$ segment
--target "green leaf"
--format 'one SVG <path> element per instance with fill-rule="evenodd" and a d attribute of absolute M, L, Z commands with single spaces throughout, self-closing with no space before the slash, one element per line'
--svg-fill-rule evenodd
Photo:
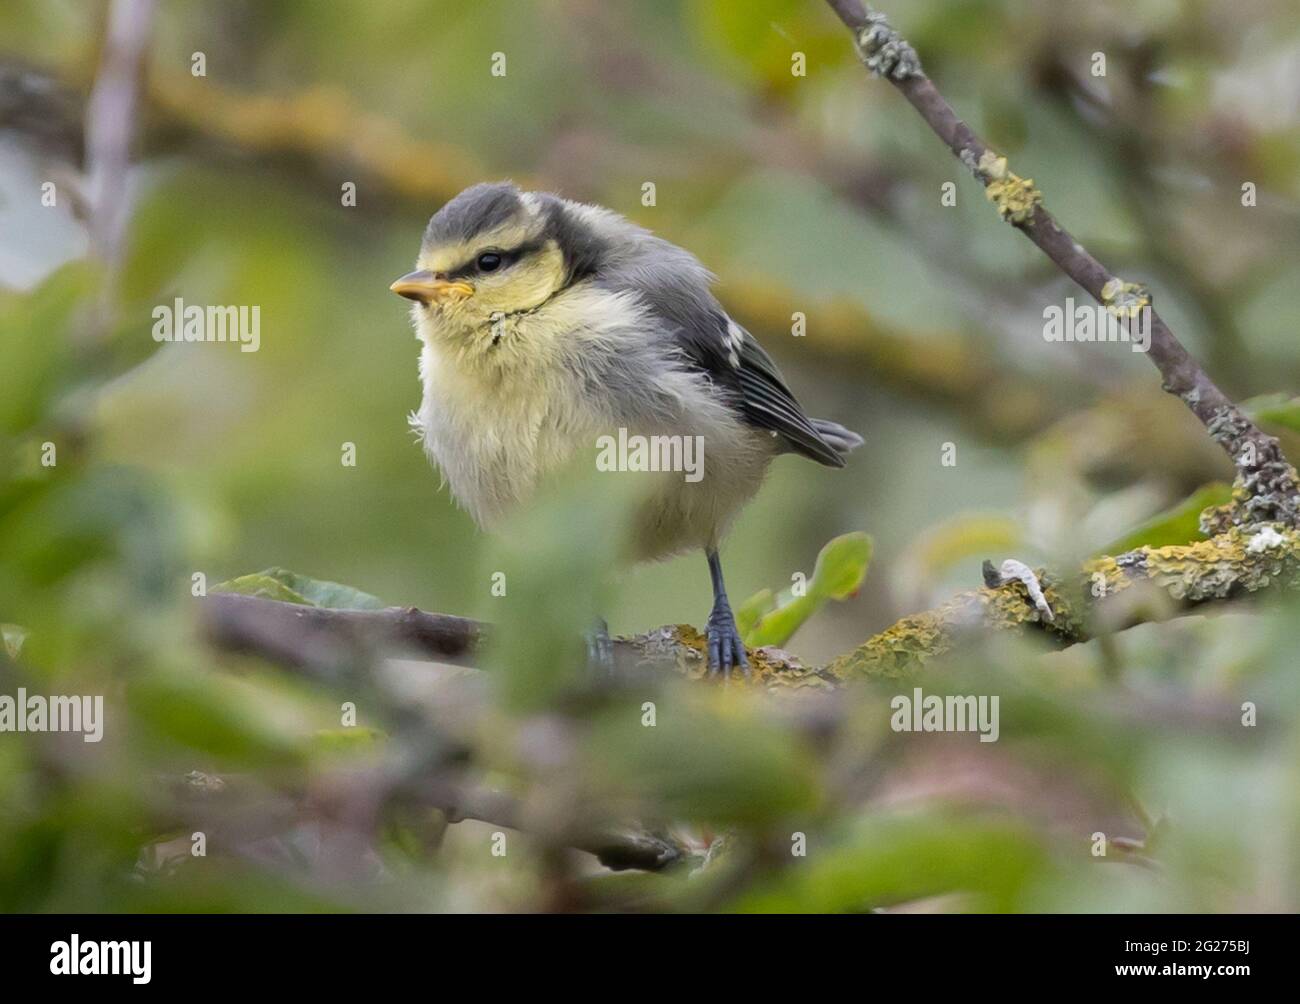
<path fill-rule="evenodd" d="M 825 913 L 857 911 L 955 893 L 968 897 L 968 908 L 988 913 L 1022 910 L 1027 889 L 1034 878 L 1050 874 L 1051 864 L 1035 836 L 1021 825 L 972 815 L 927 812 L 909 815 L 894 814 L 862 820 L 851 833 L 808 858 L 809 864 L 763 878 L 727 907 L 730 911 L 761 913 Z"/>
<path fill-rule="evenodd" d="M 1206 539 L 1199 526 L 1200 513 L 1207 508 L 1227 503 L 1231 498 L 1231 486 L 1222 482 L 1213 482 L 1204 486 L 1176 506 L 1154 516 L 1105 549 L 1107 554 L 1120 554 L 1143 546 L 1158 547 L 1188 543 Z"/>
<path fill-rule="evenodd" d="M 54 400 L 75 378 L 71 347 L 74 341 L 70 334 L 83 317 L 82 311 L 94 288 L 95 269 L 81 263 L 74 263 L 57 271 L 30 293 L 0 293 L 0 345 L 4 346 L 3 363 L 0 367 L 0 432 L 16 433 L 29 428 L 49 414 Z"/>
<path fill-rule="evenodd" d="M 259 572 L 241 576 L 214 586 L 211 591 L 262 597 L 302 605 L 334 609 L 381 609 L 386 605 L 375 596 L 335 582 L 313 579 L 285 569 L 274 567 Z"/>
<path fill-rule="evenodd" d="M 776 601 L 775 595 L 770 589 L 764 588 L 751 596 L 739 605 L 735 611 L 735 615 L 737 627 L 743 637 L 747 636 L 765 614 L 774 609 Z"/>
<path fill-rule="evenodd" d="M 872 552 L 872 541 L 868 534 L 859 532 L 842 535 L 833 539 L 824 546 L 817 559 L 812 580 L 809 584 L 808 594 L 842 601 L 852 595 L 863 582 Z"/>
<path fill-rule="evenodd" d="M 1300 431 L 1300 397 L 1288 398 L 1283 392 L 1248 399 L 1241 406 L 1248 416 L 1257 422 L 1279 426 L 1295 431 Z"/>
<path fill-rule="evenodd" d="M 749 647 L 785 644 L 801 626 L 829 600 L 842 600 L 852 595 L 863 581 L 872 553 L 872 540 L 866 533 L 854 532 L 834 538 L 824 546 L 818 556 L 812 577 L 803 585 L 803 595 L 795 595 L 795 586 L 781 592 L 771 610 L 761 615 L 752 628 L 739 627 Z M 758 594 L 744 604 L 747 616 L 751 616 L 762 596 Z"/>

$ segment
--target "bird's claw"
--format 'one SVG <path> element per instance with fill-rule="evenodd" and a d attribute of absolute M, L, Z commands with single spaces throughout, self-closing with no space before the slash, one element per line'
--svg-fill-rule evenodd
<path fill-rule="evenodd" d="M 708 646 L 708 675 L 710 679 L 720 678 L 730 680 L 733 667 L 741 667 L 745 680 L 751 679 L 751 671 L 746 649 L 738 631 L 732 611 L 726 606 L 715 606 L 707 622 L 706 635 Z"/>

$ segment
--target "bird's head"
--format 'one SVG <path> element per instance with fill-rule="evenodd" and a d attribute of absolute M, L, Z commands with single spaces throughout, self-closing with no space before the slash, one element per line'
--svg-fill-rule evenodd
<path fill-rule="evenodd" d="M 392 283 L 390 290 L 415 302 L 417 323 L 452 337 L 488 330 L 496 317 L 531 311 L 597 268 L 602 243 L 569 204 L 554 195 L 524 192 L 509 182 L 477 184 L 461 192 L 438 210 L 427 225 L 415 270 Z"/>

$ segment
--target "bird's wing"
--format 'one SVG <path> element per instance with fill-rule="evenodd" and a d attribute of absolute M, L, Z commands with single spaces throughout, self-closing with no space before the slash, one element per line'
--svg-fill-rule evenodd
<path fill-rule="evenodd" d="M 706 373 L 718 388 L 735 402 L 736 408 L 750 424 L 782 436 L 790 449 L 831 467 L 844 467 L 844 457 L 824 439 L 793 395 L 773 360 L 746 330 L 729 318 L 709 289 L 711 277 L 691 254 L 659 238 L 649 238 L 643 245 L 653 253 L 635 257 L 607 278 L 613 288 L 634 288 L 670 334 L 686 363 Z"/>
<path fill-rule="evenodd" d="M 828 466 L 843 467 L 846 460 L 827 443 L 791 392 L 775 363 L 752 335 L 733 321 L 727 318 L 726 333 L 728 346 L 726 363 L 735 369 L 739 377 L 745 415 L 754 425 L 775 431 L 786 439 L 794 450 Z"/>
<path fill-rule="evenodd" d="M 689 362 L 705 372 L 719 386 L 732 392 L 745 419 L 757 427 L 773 431 L 782 436 L 791 449 L 828 466 L 843 467 L 845 460 L 820 434 L 789 388 L 775 363 L 752 335 L 719 310 L 694 317 L 694 323 L 674 326 L 677 344 Z"/>

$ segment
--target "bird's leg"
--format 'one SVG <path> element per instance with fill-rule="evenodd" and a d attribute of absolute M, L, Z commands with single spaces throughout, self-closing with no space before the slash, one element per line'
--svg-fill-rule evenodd
<path fill-rule="evenodd" d="M 707 549 L 706 554 L 709 565 L 714 596 L 714 604 L 707 623 L 706 636 L 708 644 L 708 671 L 710 678 L 720 674 L 726 679 L 730 679 L 732 666 L 742 667 L 746 679 L 750 678 L 750 667 L 744 644 L 740 637 L 725 590 L 719 555 L 716 549 Z"/>
<path fill-rule="evenodd" d="M 585 635 L 587 650 L 588 668 L 602 674 L 611 675 L 615 670 L 612 640 L 608 631 L 607 622 L 601 617 L 597 617 L 592 627 Z"/>

